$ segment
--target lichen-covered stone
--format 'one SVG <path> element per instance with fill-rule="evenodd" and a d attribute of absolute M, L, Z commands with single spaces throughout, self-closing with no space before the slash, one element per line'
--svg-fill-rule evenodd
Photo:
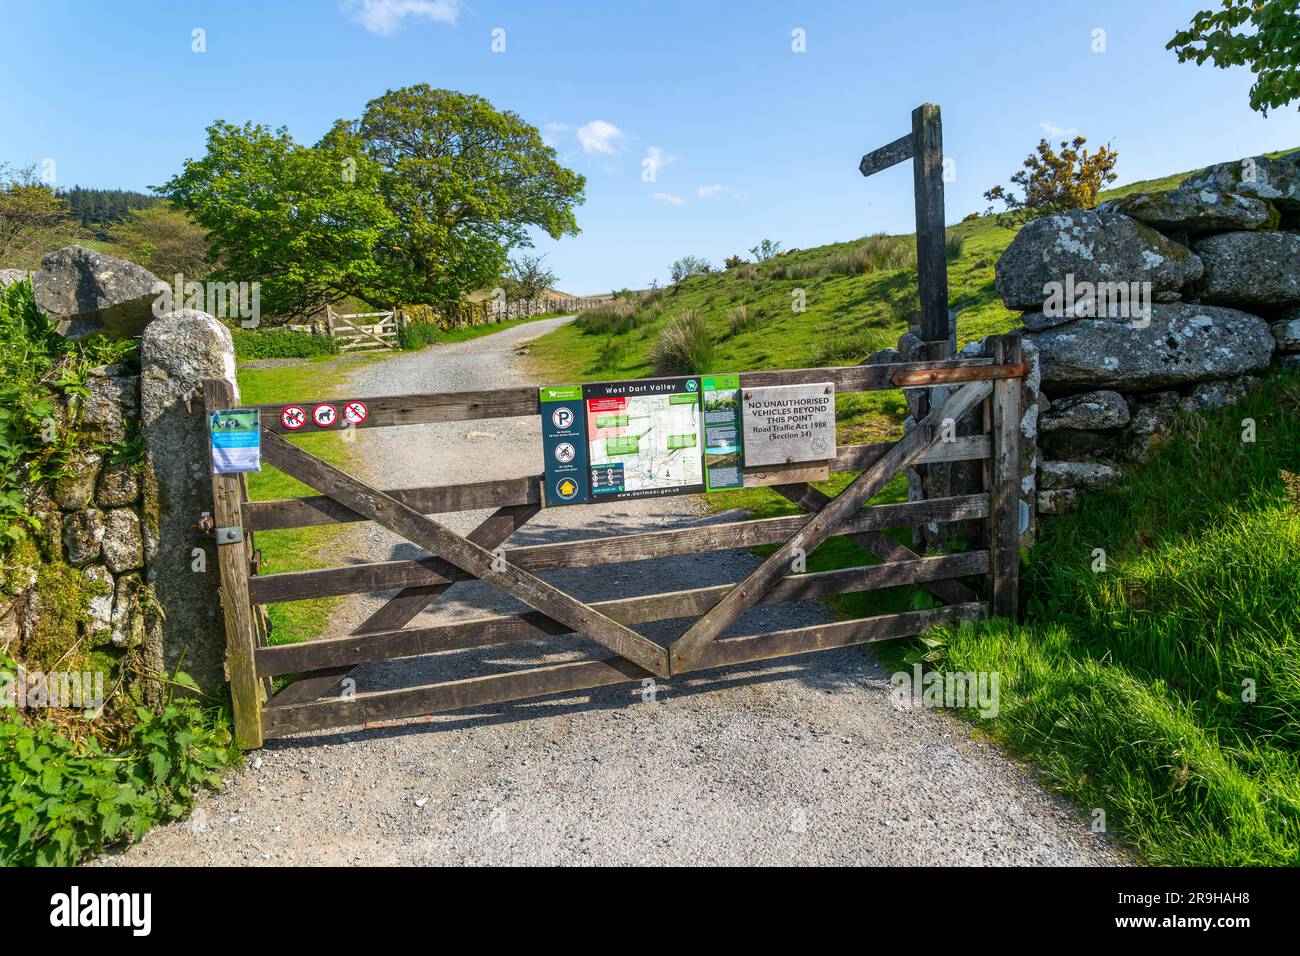
<path fill-rule="evenodd" d="M 1300 317 L 1274 323 L 1270 327 L 1277 344 L 1279 351 L 1289 353 L 1300 352 Z"/>
<path fill-rule="evenodd" d="M 1256 382 L 1252 377 L 1244 376 L 1239 378 L 1215 382 L 1201 383 L 1193 388 L 1191 394 L 1180 399 L 1179 408 L 1185 411 L 1197 411 L 1239 404 L 1250 392 Z"/>
<path fill-rule="evenodd" d="M 102 513 L 92 507 L 64 514 L 63 525 L 63 540 L 67 563 L 75 567 L 81 567 L 91 563 L 100 556 L 105 531 Z"/>
<path fill-rule="evenodd" d="M 88 595 L 87 622 L 87 631 L 95 643 L 107 641 L 111 636 L 112 614 L 114 599 L 114 579 L 109 570 L 100 564 L 93 564 L 82 570 L 82 578 L 86 585 Z"/>
<path fill-rule="evenodd" d="M 1062 515 L 1072 510 L 1077 506 L 1079 491 L 1074 488 L 1064 488 L 1060 489 L 1045 490 L 1037 492 L 1037 513 L 1047 515 Z"/>
<path fill-rule="evenodd" d="M 158 296 L 155 287 L 159 282 L 158 278 L 137 264 L 78 246 L 69 246 L 45 255 L 41 267 L 32 277 L 35 305 L 45 316 L 57 322 L 60 333 L 70 338 L 79 338 L 99 334 L 122 338 L 138 336 L 153 318 L 153 305 Z"/>
<path fill-rule="evenodd" d="M 119 507 L 133 505 L 139 500 L 140 490 L 140 480 L 135 468 L 129 462 L 110 462 L 104 466 L 100 475 L 95 494 L 95 500 L 102 507 Z"/>
<path fill-rule="evenodd" d="M 1289 232 L 1227 232 L 1197 240 L 1194 246 L 1204 265 L 1204 272 L 1196 287 L 1199 295 L 1204 302 L 1273 307 L 1300 304 L 1300 234 Z"/>
<path fill-rule="evenodd" d="M 1201 261 L 1189 249 L 1128 216 L 1117 213 L 1079 209 L 1034 220 L 1023 227 L 997 261 L 995 268 L 996 289 L 1009 309 L 1036 310 L 1049 299 L 1048 283 L 1066 283 L 1071 276 L 1074 283 L 1151 283 L 1152 292 L 1176 291 L 1201 276 Z"/>
<path fill-rule="evenodd" d="M 1150 323 L 1143 328 L 1102 320 L 1078 320 L 1064 326 L 1026 335 L 1040 350 L 1043 388 L 1052 393 L 1105 388 L 1126 391 L 1235 377 L 1267 366 L 1276 343 L 1265 321 L 1241 310 L 1179 303 L 1153 306 Z"/>
<path fill-rule="evenodd" d="M 1125 448 L 1130 436 L 1126 430 L 1088 430 L 1067 428 L 1042 433 L 1040 442 L 1043 455 L 1054 460 L 1119 460 L 1125 457 Z"/>
<path fill-rule="evenodd" d="M 124 441 L 128 433 L 128 423 L 139 419 L 139 377 L 134 375 L 91 374 L 87 379 L 88 395 L 80 399 L 80 428 L 85 437 L 94 442 L 111 443 Z"/>
<path fill-rule="evenodd" d="M 1278 221 L 1278 213 L 1271 203 L 1254 196 L 1245 196 L 1212 188 L 1182 187 L 1153 193 L 1140 193 L 1103 203 L 1098 209 L 1122 213 L 1163 231 L 1185 230 L 1190 233 L 1223 230 L 1274 228 Z"/>
<path fill-rule="evenodd" d="M 133 645 L 142 622 L 139 618 L 139 597 L 142 586 L 141 576 L 134 573 L 122 574 L 118 579 L 114 593 L 111 623 L 111 643 L 118 647 L 128 647 Z"/>
<path fill-rule="evenodd" d="M 1273 158 L 1265 156 L 1250 157 L 1216 165 L 1186 178 L 1180 183 L 1181 188 L 1209 189 L 1267 200 L 1281 210 L 1300 210 L 1300 167 L 1293 153 L 1285 157 Z"/>
<path fill-rule="evenodd" d="M 1130 415 L 1127 403 L 1118 392 L 1107 390 L 1099 390 L 1060 398 L 1053 403 L 1049 412 L 1041 418 L 1041 428 L 1045 432 L 1070 428 L 1092 430 L 1122 427 L 1129 422 Z"/>
<path fill-rule="evenodd" d="M 101 544 L 105 562 L 111 570 L 117 573 L 141 568 L 144 562 L 143 545 L 140 521 L 134 510 L 126 507 L 104 512 L 104 532 Z"/>
<path fill-rule="evenodd" d="M 1087 461 L 1044 461 L 1039 468 L 1039 487 L 1044 490 L 1051 490 L 1065 488 L 1080 488 L 1099 490 L 1115 486 L 1121 480 L 1121 473 L 1109 465 Z"/>
<path fill-rule="evenodd" d="M 70 473 L 55 480 L 53 488 L 53 499 L 59 508 L 70 511 L 84 508 L 92 502 L 103 458 L 99 453 L 91 451 L 83 451 L 73 457 L 69 464 Z"/>
<path fill-rule="evenodd" d="M 141 426 L 146 458 L 143 490 L 146 578 L 166 616 L 151 615 L 143 652 L 149 665 L 157 670 L 173 670 L 183 655 L 185 670 L 205 689 L 220 687 L 224 679 L 224 628 L 218 596 L 218 574 L 194 574 L 190 569 L 194 522 L 199 514 L 212 508 L 210 462 L 202 393 L 204 379 L 221 378 L 235 382 L 235 357 L 230 333 L 220 322 L 199 311 L 183 310 L 152 322 L 146 330 L 141 347 Z"/>
<path fill-rule="evenodd" d="M 1165 391 L 1156 394 L 1130 398 L 1131 419 L 1129 440 L 1126 447 L 1127 455 L 1133 461 L 1144 462 L 1150 459 L 1156 451 L 1172 437 L 1174 423 L 1181 406 L 1181 399 L 1177 391 Z"/>

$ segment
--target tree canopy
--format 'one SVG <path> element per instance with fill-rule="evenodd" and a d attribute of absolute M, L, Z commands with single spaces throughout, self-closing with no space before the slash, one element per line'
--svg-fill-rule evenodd
<path fill-rule="evenodd" d="M 350 295 L 375 304 L 444 302 L 498 284 L 512 248 L 531 246 L 529 229 L 538 228 L 554 238 L 578 232 L 573 209 L 583 201 L 584 178 L 562 166 L 537 130 L 511 111 L 497 111 L 482 97 L 419 85 L 389 92 L 370 102 L 359 120 L 339 120 L 316 146 L 301 146 L 283 129 L 215 122 L 208 130 L 208 150 L 163 187 L 165 194 L 206 229 L 217 276 L 228 281 L 261 281 L 263 306 L 269 314 L 298 315 Z"/>
<path fill-rule="evenodd" d="M 1220 10 L 1197 11 L 1187 29 L 1178 32 L 1165 47 L 1175 51 L 1180 63 L 1192 60 L 1199 65 L 1208 59 L 1218 68 L 1247 65 L 1256 77 L 1250 91 L 1250 107 L 1266 115 L 1270 108 L 1282 107 L 1300 98 L 1300 16 L 1297 12 L 1297 0 L 1223 0 Z"/>

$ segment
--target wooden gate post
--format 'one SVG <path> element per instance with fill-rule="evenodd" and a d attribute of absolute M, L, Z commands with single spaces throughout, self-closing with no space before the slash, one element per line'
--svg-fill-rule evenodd
<path fill-rule="evenodd" d="M 989 541 L 991 588 L 990 609 L 994 615 L 1017 619 L 1019 606 L 1018 581 L 1019 575 L 1021 448 L 1021 377 L 999 379 L 994 383 L 992 395 L 992 458 L 990 464 L 990 518 Z M 1021 361 L 1021 339 L 1019 331 L 990 338 L 995 364 L 1018 365 Z"/>
<path fill-rule="evenodd" d="M 226 665 L 231 689 L 236 744 L 242 749 L 257 749 L 263 745 L 261 710 L 264 690 L 256 674 L 255 655 L 257 644 L 257 630 L 249 594 L 249 566 L 242 512 L 242 476 L 238 474 L 218 475 L 213 473 L 213 509 L 212 516 L 221 581 L 221 596 L 227 641 Z M 223 379 L 209 379 L 204 381 L 204 401 L 208 417 L 216 410 L 231 407 L 234 401 L 233 387 Z M 211 468 L 211 459 L 204 466 Z"/>

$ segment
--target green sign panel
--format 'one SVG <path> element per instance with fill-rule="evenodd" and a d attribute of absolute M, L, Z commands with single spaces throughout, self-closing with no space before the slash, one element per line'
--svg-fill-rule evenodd
<path fill-rule="evenodd" d="M 550 506 L 696 493 L 742 486 L 739 375 L 647 379 L 568 386 L 549 386 L 539 389 L 545 460 L 545 500 Z"/>

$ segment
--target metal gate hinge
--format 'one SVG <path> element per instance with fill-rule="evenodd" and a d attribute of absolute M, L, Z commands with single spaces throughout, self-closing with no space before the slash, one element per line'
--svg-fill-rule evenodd
<path fill-rule="evenodd" d="M 238 543 L 244 541 L 244 534 L 242 528 L 238 527 L 220 527 L 215 529 L 215 538 L 217 544 L 221 544 Z"/>

